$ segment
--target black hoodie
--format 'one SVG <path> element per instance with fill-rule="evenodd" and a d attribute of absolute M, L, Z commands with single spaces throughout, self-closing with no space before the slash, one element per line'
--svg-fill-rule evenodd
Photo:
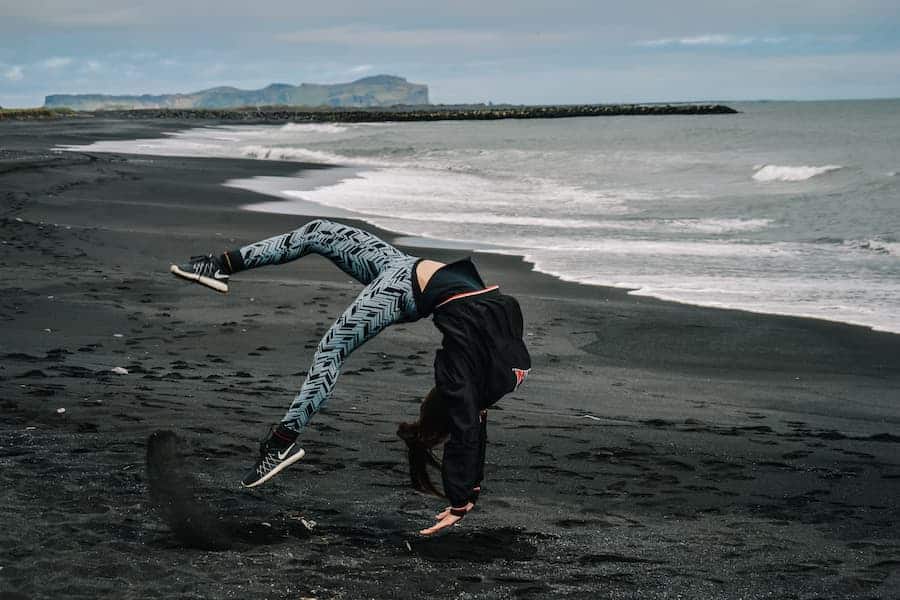
<path fill-rule="evenodd" d="M 452 506 L 458 508 L 475 499 L 473 488 L 480 484 L 483 469 L 485 433 L 480 416 L 481 412 L 518 387 L 531 367 L 530 357 L 523 341 L 523 318 L 518 302 L 512 297 L 501 293 L 495 288 L 486 288 L 471 261 L 467 259 L 443 267 L 434 274 L 423 293 L 415 286 L 420 312 L 433 310 L 433 322 L 443 335 L 442 346 L 435 356 L 435 380 L 437 388 L 448 404 L 450 438 L 445 446 L 443 460 L 443 486 Z"/>

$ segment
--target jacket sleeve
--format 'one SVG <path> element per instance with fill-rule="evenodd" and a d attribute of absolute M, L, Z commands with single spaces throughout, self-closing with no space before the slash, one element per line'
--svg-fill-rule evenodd
<path fill-rule="evenodd" d="M 443 349 L 438 351 L 435 363 L 436 386 L 448 405 L 450 437 L 444 448 L 442 477 L 444 490 L 452 506 L 458 508 L 464 506 L 471 500 L 474 488 L 478 483 L 482 467 L 483 453 L 481 446 L 482 430 L 475 378 L 468 376 L 464 361 L 454 359 L 460 358 Z"/>

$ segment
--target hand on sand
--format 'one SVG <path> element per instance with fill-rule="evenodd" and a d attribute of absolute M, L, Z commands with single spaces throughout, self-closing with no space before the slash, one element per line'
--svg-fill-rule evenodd
<path fill-rule="evenodd" d="M 462 516 L 456 516 L 451 513 L 451 507 L 449 507 L 434 517 L 438 522 L 431 527 L 421 530 L 419 533 L 426 536 L 431 535 L 437 532 L 454 525 L 462 519 Z M 467 513 L 474 509 L 474 504 L 470 502 L 465 507 L 466 514 Z"/>

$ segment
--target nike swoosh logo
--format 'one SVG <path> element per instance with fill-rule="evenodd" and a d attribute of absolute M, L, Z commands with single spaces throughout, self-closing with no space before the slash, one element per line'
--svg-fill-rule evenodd
<path fill-rule="evenodd" d="M 283 451 L 285 452 L 278 452 L 277 455 L 279 461 L 284 460 L 290 452 L 294 446 L 296 444 L 291 444 L 288 448 Z"/>
<path fill-rule="evenodd" d="M 230 275 L 220 272 L 222 271 L 218 270 L 213 274 L 213 278 L 218 279 L 228 279 Z"/>

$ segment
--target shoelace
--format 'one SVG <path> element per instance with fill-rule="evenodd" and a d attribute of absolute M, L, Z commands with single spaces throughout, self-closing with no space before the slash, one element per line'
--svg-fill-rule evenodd
<path fill-rule="evenodd" d="M 190 262 L 194 265 L 193 272 L 203 275 L 208 274 L 213 268 L 208 256 L 199 255 L 190 257 Z"/>
<path fill-rule="evenodd" d="M 260 460 L 264 459 L 269 453 L 268 449 L 268 445 L 272 438 L 274 433 L 277 426 L 272 426 L 268 433 L 266 435 L 260 442 L 259 449 L 260 447 Z"/>

